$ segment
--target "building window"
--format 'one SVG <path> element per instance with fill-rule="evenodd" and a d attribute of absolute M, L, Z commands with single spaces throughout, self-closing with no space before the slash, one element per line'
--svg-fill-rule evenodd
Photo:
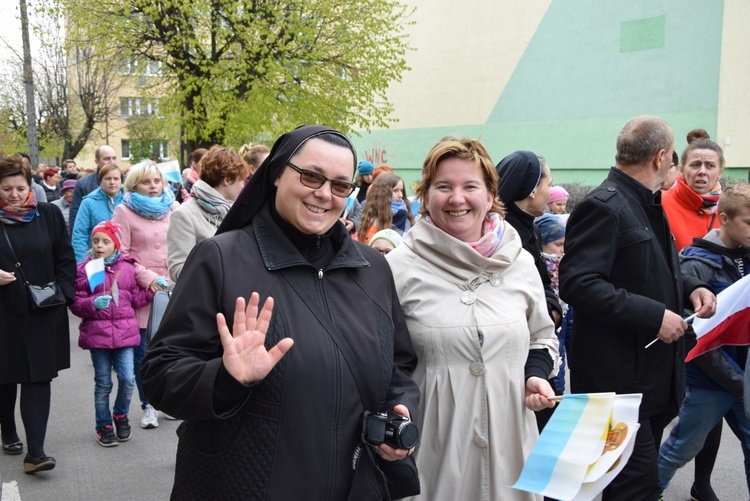
<path fill-rule="evenodd" d="M 123 160 L 129 160 L 131 155 L 130 152 L 130 141 L 126 139 L 122 139 L 121 142 L 121 155 Z"/>
<path fill-rule="evenodd" d="M 159 99 L 152 99 L 133 97 L 120 97 L 120 116 L 123 118 L 128 118 L 139 115 L 159 115 Z"/>

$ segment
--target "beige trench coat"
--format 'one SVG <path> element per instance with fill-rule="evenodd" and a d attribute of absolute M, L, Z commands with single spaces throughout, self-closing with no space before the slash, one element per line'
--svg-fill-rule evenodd
<path fill-rule="evenodd" d="M 489 259 L 422 219 L 407 235 L 403 244 L 387 256 L 406 317 L 413 345 L 419 359 L 414 378 L 421 390 L 420 415 L 421 444 L 415 453 L 422 485 L 420 500 L 534 500 L 542 497 L 510 488 L 520 474 L 525 460 L 538 437 L 534 413 L 525 407 L 525 387 L 524 366 L 530 349 L 547 349 L 554 362 L 553 377 L 559 365 L 558 342 L 547 309 L 541 281 L 530 254 L 523 250 L 517 232 L 505 222 L 499 248 Z"/>

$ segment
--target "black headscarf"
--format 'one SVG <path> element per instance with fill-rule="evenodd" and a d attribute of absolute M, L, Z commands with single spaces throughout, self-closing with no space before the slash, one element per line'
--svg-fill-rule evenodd
<path fill-rule="evenodd" d="M 339 136 L 351 145 L 351 141 L 341 132 L 328 127 L 317 125 L 303 125 L 279 137 L 274 144 L 268 156 L 255 173 L 233 204 L 216 233 L 217 235 L 230 230 L 242 228 L 248 225 L 256 214 L 266 205 L 274 202 L 277 190 L 274 183 L 287 165 L 289 161 L 305 142 L 312 138 L 325 134 L 333 134 Z M 355 153 L 352 169 L 352 174 L 357 164 Z M 355 149 L 352 145 L 351 149 L 354 154 Z"/>
<path fill-rule="evenodd" d="M 498 189 L 498 196 L 501 201 L 506 204 L 525 199 L 531 194 L 538 184 L 541 178 L 542 171 L 540 163 L 537 155 L 529 151 L 516 151 L 503 159 L 496 167 L 497 172 L 499 176 Z"/>

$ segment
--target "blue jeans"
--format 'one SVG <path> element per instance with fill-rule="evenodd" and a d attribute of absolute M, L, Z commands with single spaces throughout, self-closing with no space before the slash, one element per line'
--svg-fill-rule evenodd
<path fill-rule="evenodd" d="M 141 401 L 141 408 L 144 409 L 150 403 L 144 392 L 142 384 L 142 380 L 140 372 L 140 369 L 142 361 L 145 356 L 147 348 L 146 335 L 146 329 L 140 329 L 140 344 L 133 348 L 133 353 L 135 377 L 135 381 L 138 391 L 139 397 Z"/>
<path fill-rule="evenodd" d="M 110 396 L 113 385 L 111 375 L 112 366 L 114 367 L 118 381 L 118 388 L 113 411 L 114 415 L 128 414 L 132 395 L 135 385 L 135 379 L 133 369 L 133 347 L 116 349 L 91 349 L 91 357 L 95 372 L 95 399 L 96 429 L 112 424 L 112 413 L 110 413 Z"/>
<path fill-rule="evenodd" d="M 707 435 L 725 415 L 734 433 L 741 441 L 743 452 L 750 450 L 750 419 L 745 415 L 743 402 L 729 392 L 721 390 L 713 390 L 688 386 L 686 390 L 686 396 L 680 409 L 678 422 L 671 431 L 670 435 L 660 448 L 658 464 L 659 482 L 662 488 L 666 489 L 677 470 L 693 459 L 703 447 Z M 746 476 L 748 475 L 747 457 L 745 462 Z"/>

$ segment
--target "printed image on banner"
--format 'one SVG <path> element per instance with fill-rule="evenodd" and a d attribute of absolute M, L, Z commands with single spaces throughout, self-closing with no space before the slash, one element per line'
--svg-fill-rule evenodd
<path fill-rule="evenodd" d="M 563 501 L 584 501 L 593 499 L 604 489 L 626 464 L 632 452 L 635 434 L 638 428 L 638 412 L 642 395 L 617 395 L 612 393 L 566 395 L 547 424 L 527 459 L 519 479 L 512 487 L 521 490 L 537 493 Z"/>

